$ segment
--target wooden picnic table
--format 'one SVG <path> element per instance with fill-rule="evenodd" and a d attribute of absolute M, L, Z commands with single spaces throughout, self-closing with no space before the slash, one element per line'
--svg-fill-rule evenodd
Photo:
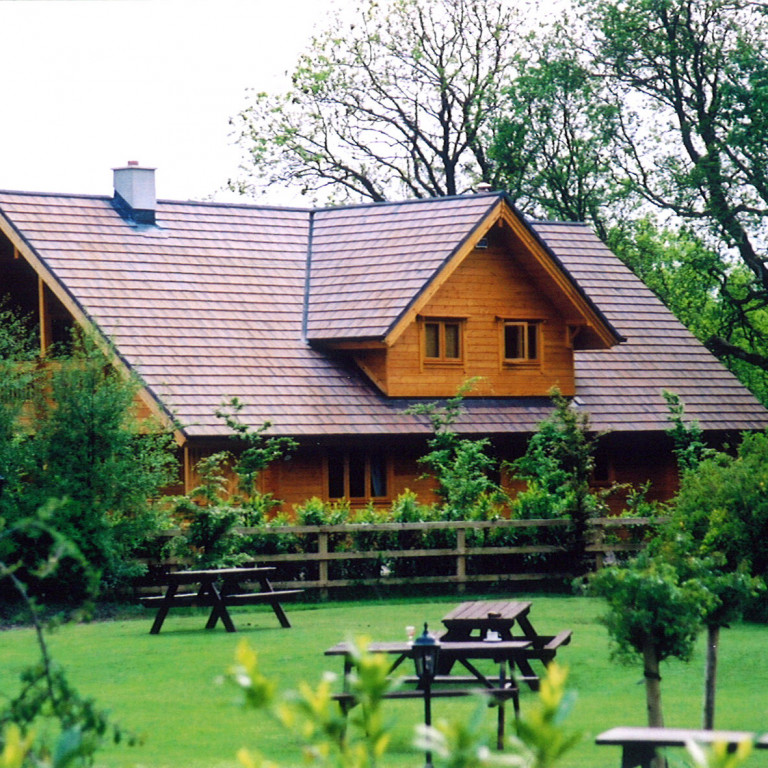
<path fill-rule="evenodd" d="M 437 698 L 485 694 L 498 704 L 497 747 L 500 751 L 503 747 L 505 716 L 505 701 L 512 699 L 516 718 L 519 714 L 519 689 L 513 673 L 517 656 L 531 645 L 529 640 L 518 640 L 493 642 L 476 640 L 453 642 L 445 642 L 441 639 L 438 659 L 448 659 L 451 667 L 458 662 L 470 675 L 437 674 L 430 689 L 430 696 Z M 341 642 L 325 651 L 326 656 L 343 656 L 344 663 L 343 692 L 334 695 L 345 715 L 358 702 L 348 686 L 349 675 L 353 666 L 352 650 L 349 643 Z M 411 643 L 401 642 L 373 642 L 368 645 L 368 652 L 389 654 L 395 657 L 389 671 L 390 676 L 408 659 L 413 658 L 413 647 Z M 383 695 L 388 699 L 423 698 L 424 692 L 416 675 L 405 675 L 398 679 L 403 686 Z M 497 672 L 492 674 L 481 670 L 475 661 L 488 660 L 498 665 Z"/>
<path fill-rule="evenodd" d="M 157 606 L 157 612 L 149 634 L 158 634 L 170 609 L 174 607 L 191 606 L 211 606 L 211 611 L 205 629 L 214 629 L 220 618 L 227 632 L 236 632 L 235 627 L 228 610 L 230 606 L 269 603 L 283 628 L 292 626 L 280 603 L 281 598 L 298 593 L 304 590 L 274 590 L 268 576 L 274 571 L 275 567 L 248 567 L 181 571 L 168 573 L 159 578 L 158 582 L 167 587 L 163 595 L 140 598 L 142 603 L 149 606 Z M 199 585 L 196 591 L 178 592 L 180 586 Z M 242 585 L 257 582 L 260 587 L 259 592 L 248 589 Z"/>
<path fill-rule="evenodd" d="M 746 740 L 753 741 L 756 748 L 768 749 L 768 736 L 758 737 L 757 733 L 744 731 L 710 730 L 671 728 L 641 727 L 615 727 L 597 736 L 595 742 L 599 745 L 622 746 L 622 768 L 650 768 L 658 749 L 668 747 L 682 747 L 691 742 L 706 744 L 717 742 L 725 742 L 728 746 L 729 751 L 735 751 L 739 743 Z"/>
<path fill-rule="evenodd" d="M 555 635 L 540 635 L 533 626 L 529 617 L 532 602 L 498 600 L 494 601 L 465 601 L 453 609 L 441 620 L 447 629 L 440 638 L 441 642 L 464 642 L 472 640 L 485 640 L 495 635 L 503 641 L 527 640 L 530 644 L 514 658 L 520 673 L 516 679 L 526 682 L 532 690 L 539 690 L 539 676 L 531 665 L 531 661 L 538 660 L 547 665 L 554 659 L 560 647 L 570 642 L 572 630 L 564 630 Z M 439 662 L 442 672 L 445 667 Z"/>

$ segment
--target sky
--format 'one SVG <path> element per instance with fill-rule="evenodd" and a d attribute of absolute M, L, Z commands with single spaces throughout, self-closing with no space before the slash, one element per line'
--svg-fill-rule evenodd
<path fill-rule="evenodd" d="M 246 90 L 282 91 L 288 84 L 287 74 L 312 35 L 343 0 L 0 0 L 0 65 L 3 105 L 0 121 L 0 189 L 93 194 L 112 194 L 112 169 L 133 160 L 156 169 L 157 194 L 160 199 L 234 200 L 234 195 L 225 190 L 227 179 L 235 176 L 241 155 L 233 141 L 228 120 L 247 105 Z M 278 191 L 263 202 L 289 203 Z"/>

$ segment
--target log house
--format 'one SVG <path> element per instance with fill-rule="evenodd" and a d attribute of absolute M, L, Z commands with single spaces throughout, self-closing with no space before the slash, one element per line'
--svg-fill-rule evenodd
<path fill-rule="evenodd" d="M 662 390 L 675 391 L 711 441 L 720 442 L 741 431 L 767 428 L 768 412 L 583 224 L 529 221 L 516 210 L 504 193 L 479 193 L 448 198 L 309 209 L 156 200 L 153 170 L 131 165 L 114 170 L 114 194 L 105 196 L 0 191 L 0 292 L 39 322 L 41 354 L 75 324 L 90 327 L 114 345 L 114 362 L 141 377 L 143 408 L 174 427 L 179 447 L 181 484 L 186 491 L 195 483 L 194 465 L 202 456 L 229 445 L 227 429 L 214 412 L 232 396 L 244 402 L 243 418 L 255 427 L 269 420 L 273 433 L 293 436 L 301 446 L 289 460 L 277 462 L 261 477 L 261 489 L 283 500 L 286 511 L 312 497 L 387 504 L 407 488 L 430 502 L 431 488 L 416 460 L 426 452 L 427 420 L 404 413 L 413 402 L 452 397 L 468 379 L 473 381 L 458 428 L 467 435 L 489 436 L 500 458 L 520 456 L 537 423 L 552 411 L 548 393 L 554 385 L 590 414 L 593 427 L 603 433 L 594 483 L 651 481 L 653 497 L 669 498 L 677 481 Z"/>

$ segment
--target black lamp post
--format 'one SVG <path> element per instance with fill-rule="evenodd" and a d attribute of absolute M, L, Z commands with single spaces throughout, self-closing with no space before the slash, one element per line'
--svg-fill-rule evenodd
<path fill-rule="evenodd" d="M 2 475 L 0 475 L 0 496 L 2 495 L 4 488 L 6 484 L 6 478 Z"/>
<path fill-rule="evenodd" d="M 424 692 L 425 723 L 427 727 L 431 726 L 431 686 L 437 671 L 437 662 L 440 649 L 440 643 L 428 633 L 427 624 L 425 621 L 423 633 L 413 643 L 412 652 L 420 687 Z M 426 750 L 426 768 L 432 768 L 432 755 L 431 750 Z"/>

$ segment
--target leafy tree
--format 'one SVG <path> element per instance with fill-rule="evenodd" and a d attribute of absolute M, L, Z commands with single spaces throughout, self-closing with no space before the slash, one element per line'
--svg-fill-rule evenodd
<path fill-rule="evenodd" d="M 461 413 L 464 395 L 473 387 L 471 381 L 464 385 L 456 396 L 447 400 L 443 406 L 436 403 L 416 404 L 408 409 L 407 413 L 427 416 L 433 429 L 433 435 L 428 441 L 429 452 L 418 461 L 429 467 L 438 484 L 437 493 L 442 500 L 445 516 L 449 519 L 466 519 L 474 514 L 484 516 L 483 511 L 495 501 L 504 498 L 501 489 L 490 479 L 490 473 L 497 467 L 496 461 L 487 454 L 491 441 L 487 438 L 476 439 L 460 437 L 455 428 Z"/>
<path fill-rule="evenodd" d="M 618 129 L 616 105 L 602 97 L 603 86 L 577 58 L 564 30 L 558 26 L 550 35 L 532 46 L 535 56 L 519 64 L 521 72 L 504 91 L 504 99 L 489 153 L 496 163 L 499 179 L 519 208 L 529 215 L 560 220 L 589 222 L 603 240 L 607 240 L 610 222 L 615 220 L 627 190 L 615 176 L 614 137 Z"/>
<path fill-rule="evenodd" d="M 743 567 L 753 576 L 765 578 L 768 573 L 768 538 L 764 534 L 768 528 L 768 433 L 745 433 L 734 456 L 721 452 L 700 462 L 696 468 L 683 474 L 679 490 L 674 500 L 674 523 L 678 529 L 700 544 L 702 554 L 723 554 L 727 571 L 736 571 Z"/>
<path fill-rule="evenodd" d="M 703 438 L 703 432 L 697 421 L 686 423 L 684 405 L 677 394 L 665 390 L 663 394 L 670 412 L 668 419 L 672 426 L 665 431 L 672 438 L 674 445 L 673 450 L 676 456 L 679 469 L 681 473 L 696 469 L 702 460 L 715 456 L 715 451 L 707 446 Z"/>
<path fill-rule="evenodd" d="M 5 511 L 10 522 L 33 515 L 51 499 L 60 501 L 51 525 L 76 546 L 92 569 L 99 574 L 99 588 L 104 595 L 116 589 L 142 570 L 133 556 L 149 532 L 155 530 L 157 519 L 151 501 L 172 478 L 175 461 L 171 437 L 153 424 L 143 424 L 134 411 L 138 383 L 120 373 L 90 339 L 82 338 L 75 344 L 72 356 L 51 360 L 34 388 L 34 406 L 24 419 L 17 418 L 11 426 L 10 436 L 15 462 L 11 479 L 4 495 Z M 45 557 L 46 537 L 20 535 L 15 541 L 34 590 L 65 601 L 83 597 L 87 581 L 78 567 L 70 571 L 71 563 L 63 563 L 48 581 L 33 578 L 40 559 Z"/>
<path fill-rule="evenodd" d="M 664 725 L 662 709 L 660 663 L 672 657 L 688 660 L 692 653 L 696 637 L 702 626 L 702 609 L 711 599 L 709 592 L 694 578 L 682 581 L 675 567 L 659 559 L 652 558 L 645 552 L 624 567 L 609 567 L 598 572 L 590 578 L 590 591 L 607 599 L 609 609 L 603 620 L 612 639 L 614 656 L 621 661 L 633 663 L 639 658 L 643 664 L 649 727 L 660 727 Z"/>
<path fill-rule="evenodd" d="M 605 504 L 601 496 L 592 492 L 590 482 L 595 463 L 594 452 L 599 436 L 591 430 L 588 413 L 575 406 L 555 388 L 550 393 L 555 406 L 552 415 L 540 423 L 528 442 L 525 454 L 507 465 L 515 477 L 526 482 L 527 486 L 514 500 L 513 509 L 516 514 L 525 517 L 567 517 L 573 521 L 573 541 L 570 547 L 574 555 L 576 573 L 586 568 L 586 541 L 587 521 L 604 511 Z"/>
<path fill-rule="evenodd" d="M 258 479 L 262 472 L 273 462 L 288 455 L 298 447 L 297 441 L 290 437 L 267 435 L 268 430 L 272 427 L 271 422 L 265 422 L 254 430 L 249 425 L 242 423 L 239 417 L 243 405 L 237 398 L 233 398 L 215 414 L 223 419 L 241 448 L 236 452 L 236 458 L 233 468 L 239 481 L 240 489 L 246 500 L 259 496 L 256 485 Z"/>
<path fill-rule="evenodd" d="M 186 495 L 175 499 L 173 510 L 175 516 L 183 520 L 183 534 L 170 542 L 170 551 L 176 556 L 191 558 L 197 567 L 224 567 L 240 565 L 250 557 L 242 551 L 242 537 L 234 528 L 238 525 L 252 525 L 264 522 L 267 512 L 280 504 L 271 494 L 259 492 L 257 486 L 258 477 L 273 462 L 288 455 L 298 444 L 293 438 L 267 435 L 272 423 L 266 421 L 255 430 L 238 418 L 244 405 L 236 398 L 232 398 L 216 412 L 216 416 L 224 420 L 239 445 L 235 452 L 221 451 L 201 459 L 195 467 L 202 481 Z M 237 491 L 232 493 L 231 478 L 224 469 L 230 464 L 237 480 Z"/>
<path fill-rule="evenodd" d="M 719 256 L 706 267 L 727 310 L 718 330 L 706 342 L 715 353 L 768 369 L 765 308 L 768 301 L 768 269 L 764 252 L 768 222 L 768 101 L 766 97 L 768 21 L 764 4 L 741 0 L 623 0 L 579 0 L 590 36 L 582 45 L 590 49 L 593 70 L 613 88 L 621 119 L 616 157 L 632 186 L 649 204 L 688 224 Z"/>
<path fill-rule="evenodd" d="M 240 145 L 248 154 L 246 169 L 266 184 L 299 185 L 303 194 L 328 193 L 340 199 L 368 199 L 376 201 L 405 194 L 416 197 L 455 195 L 481 180 L 493 184 L 497 181 L 487 153 L 492 116 L 498 113 L 501 91 L 514 69 L 513 57 L 521 44 L 521 21 L 514 7 L 503 1 L 490 3 L 483 0 L 368 0 L 351 22 L 338 15 L 301 56 L 292 74 L 292 88 L 282 95 L 253 94 L 252 103 L 233 120 Z M 253 192 L 254 185 L 249 178 L 232 185 L 244 192 Z"/>

